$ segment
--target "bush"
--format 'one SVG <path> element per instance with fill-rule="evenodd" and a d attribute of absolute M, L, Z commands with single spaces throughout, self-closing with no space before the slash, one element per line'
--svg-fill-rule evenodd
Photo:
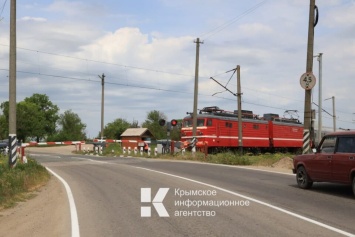
<path fill-rule="evenodd" d="M 20 199 L 24 194 L 34 190 L 46 184 L 50 177 L 50 175 L 47 170 L 33 159 L 28 159 L 28 164 L 22 164 L 18 162 L 14 168 L 9 167 L 7 160 L 9 158 L 1 155 L 0 160 L 0 207 L 5 207 L 13 205 L 15 201 Z"/>

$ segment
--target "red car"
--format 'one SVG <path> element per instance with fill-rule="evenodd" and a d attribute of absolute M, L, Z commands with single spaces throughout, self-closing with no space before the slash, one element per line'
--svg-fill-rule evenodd
<path fill-rule="evenodd" d="M 336 132 L 325 135 L 317 148 L 313 150 L 314 154 L 309 154 L 299 155 L 293 158 L 294 167 L 293 171 L 296 175 L 297 184 L 300 188 L 307 189 L 311 187 L 314 182 L 330 182 L 348 184 L 352 185 L 352 190 L 355 196 L 355 131 L 349 132 Z"/>

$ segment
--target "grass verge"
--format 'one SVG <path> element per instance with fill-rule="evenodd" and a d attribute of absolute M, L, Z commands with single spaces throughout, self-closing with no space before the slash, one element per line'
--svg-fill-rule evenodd
<path fill-rule="evenodd" d="M 6 156 L 0 155 L 0 210 L 6 208 L 14 206 L 17 202 L 27 200 L 35 195 L 31 192 L 36 190 L 40 187 L 46 184 L 50 178 L 49 172 L 42 166 L 32 159 L 28 159 L 28 164 L 22 164 L 18 162 L 14 168 L 9 167 L 8 162 L 8 157 Z"/>
<path fill-rule="evenodd" d="M 251 153 L 246 153 L 241 156 L 237 153 L 229 152 L 220 153 L 216 154 L 210 154 L 206 156 L 203 153 L 197 152 L 193 155 L 191 152 L 179 153 L 175 153 L 174 155 L 168 154 L 158 154 L 156 157 L 153 152 L 149 157 L 147 153 L 143 153 L 143 157 L 149 158 L 153 158 L 183 160 L 187 160 L 204 162 L 220 164 L 235 165 L 241 165 L 264 166 L 271 166 L 283 158 L 288 157 L 292 157 L 295 155 L 288 153 L 267 153 L 255 155 Z M 109 156 L 128 156 L 127 153 L 123 155 L 122 149 L 120 145 L 116 143 L 110 143 L 104 151 L 104 155 Z M 136 155 L 132 152 L 130 156 L 140 156 L 140 152 Z M 151 147 L 151 150 L 154 151 L 155 147 Z"/>

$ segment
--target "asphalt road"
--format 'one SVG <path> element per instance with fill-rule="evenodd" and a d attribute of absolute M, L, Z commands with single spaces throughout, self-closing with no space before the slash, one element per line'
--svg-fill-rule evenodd
<path fill-rule="evenodd" d="M 315 184 L 312 190 L 302 190 L 297 187 L 294 175 L 253 170 L 236 167 L 188 162 L 132 158 L 105 158 L 93 156 L 38 154 L 31 155 L 65 180 L 71 189 L 76 207 L 80 236 L 301 236 L 350 236 L 355 233 L 354 217 L 355 209 L 355 201 L 349 186 L 330 184 Z M 153 202 L 141 202 L 141 188 L 150 188 L 152 193 L 148 195 Z M 152 211 L 150 217 L 141 217 L 141 209 Z M 170 217 L 161 217 L 163 208 Z M 168 188 L 166 195 L 162 194 L 164 188 Z"/>

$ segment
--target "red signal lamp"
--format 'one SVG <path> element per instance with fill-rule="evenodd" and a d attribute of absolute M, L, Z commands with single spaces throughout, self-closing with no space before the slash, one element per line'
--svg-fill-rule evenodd
<path fill-rule="evenodd" d="M 172 126 L 176 126 L 178 123 L 178 121 L 174 119 L 172 121 L 171 119 L 171 124 Z"/>

